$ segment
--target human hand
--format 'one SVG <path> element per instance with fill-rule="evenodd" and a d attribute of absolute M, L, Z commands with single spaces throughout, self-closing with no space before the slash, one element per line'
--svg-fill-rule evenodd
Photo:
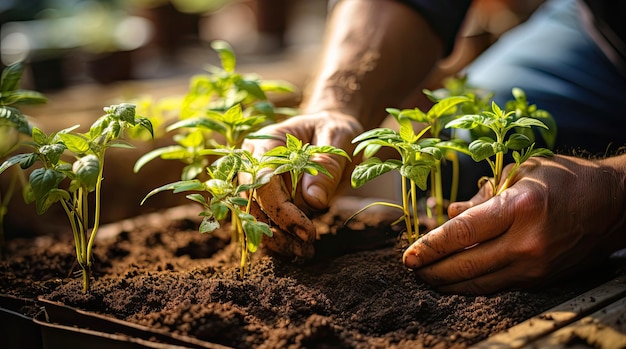
<path fill-rule="evenodd" d="M 325 154 L 315 155 L 314 160 L 327 169 L 333 178 L 322 174 L 315 176 L 304 174 L 294 202 L 290 201 L 290 180 L 285 181 L 280 177 L 275 177 L 266 185 L 257 190 L 254 205 L 253 214 L 262 219 L 269 219 L 274 232 L 274 237 L 264 240 L 264 246 L 273 251 L 289 256 L 311 257 L 314 251 L 312 246 L 316 236 L 315 227 L 307 216 L 326 209 L 332 197 L 340 185 L 348 179 L 351 168 L 347 159 L 340 156 Z M 335 112 L 322 112 L 294 117 L 277 124 L 267 126 L 256 133 L 273 136 L 274 139 L 249 139 L 244 141 L 242 148 L 251 152 L 254 156 L 259 158 L 267 151 L 281 145 L 285 145 L 286 133 L 291 134 L 306 143 L 318 145 L 332 145 L 350 152 L 353 147 L 351 140 L 363 131 L 361 126 L 353 117 Z"/>
<path fill-rule="evenodd" d="M 405 251 L 403 258 L 404 264 L 415 271 L 422 279 L 444 292 L 479 294 L 491 293 L 505 288 L 536 286 L 594 265 L 604 260 L 613 252 L 626 244 L 623 232 L 625 205 L 624 173 L 602 162 L 563 156 L 548 158 L 532 158 L 523 164 L 513 178 L 512 185 L 499 196 L 491 197 L 490 186 L 484 186 L 470 201 L 451 204 L 448 209 L 450 220 L 422 237 Z"/>

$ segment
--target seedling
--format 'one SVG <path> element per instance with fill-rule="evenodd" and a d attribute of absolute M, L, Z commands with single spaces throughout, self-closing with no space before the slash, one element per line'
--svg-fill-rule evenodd
<path fill-rule="evenodd" d="M 471 142 L 467 149 L 467 153 L 476 161 L 487 161 L 493 173 L 493 178 L 483 178 L 480 182 L 488 182 L 493 190 L 493 195 L 498 195 L 508 188 L 511 179 L 521 164 L 532 156 L 551 156 L 552 152 L 545 148 L 534 148 L 535 144 L 529 134 L 519 129 L 528 130 L 532 127 L 538 127 L 546 130 L 550 129 L 541 120 L 526 116 L 517 110 L 506 111 L 502 109 L 493 101 L 490 110 L 477 114 L 466 115 L 448 123 L 446 127 L 471 130 L 481 126 L 490 130 L 493 137 L 483 136 Z M 504 156 L 512 149 L 512 156 L 515 163 L 513 168 L 505 180 L 501 183 L 502 172 L 504 164 Z M 515 131 L 509 134 L 511 130 Z"/>
<path fill-rule="evenodd" d="M 35 91 L 24 90 L 19 88 L 20 83 L 23 72 L 23 66 L 20 62 L 4 68 L 0 80 L 0 160 L 4 159 L 12 153 L 18 147 L 21 136 L 25 136 L 29 137 L 31 134 L 31 127 L 27 119 L 16 106 L 23 104 L 37 104 L 46 102 L 46 98 L 41 94 Z M 25 179 L 24 175 L 21 171 L 15 170 L 12 174 L 8 187 L 4 193 L 0 193 L 0 257 L 5 256 L 4 218 L 8 211 L 8 205 L 16 189 L 18 182 L 25 183 Z"/>
<path fill-rule="evenodd" d="M 258 176 L 261 165 L 248 151 L 240 150 L 230 151 L 224 149 L 212 151 L 224 155 L 206 169 L 209 179 L 203 182 L 197 179 L 179 181 L 162 186 L 153 190 L 143 199 L 142 204 L 150 197 L 162 191 L 171 190 L 175 193 L 192 191 L 197 193 L 188 194 L 187 198 L 202 205 L 204 209 L 201 215 L 203 219 L 199 229 L 200 233 L 208 233 L 217 229 L 221 226 L 220 222 L 230 216 L 235 239 L 240 245 L 240 277 L 244 276 L 247 270 L 248 252 L 253 253 L 258 249 L 263 235 L 272 236 L 272 231 L 266 223 L 258 221 L 250 212 L 250 201 L 240 195 L 243 191 L 252 196 L 254 190 L 269 180 L 267 176 Z M 252 183 L 236 185 L 237 176 L 240 171 L 252 174 Z M 207 198 L 198 192 L 207 193 Z"/>
<path fill-rule="evenodd" d="M 294 200 L 297 192 L 298 184 L 305 172 L 316 177 L 320 172 L 332 178 L 332 176 L 326 168 L 316 162 L 311 160 L 312 156 L 320 154 L 332 154 L 342 156 L 350 160 L 349 156 L 344 150 L 331 146 L 322 146 L 312 145 L 308 143 L 303 144 L 302 141 L 287 133 L 285 146 L 279 146 L 265 153 L 263 157 L 267 163 L 272 165 L 277 166 L 274 172 L 276 174 L 280 174 L 289 172 L 291 181 L 291 199 Z"/>
<path fill-rule="evenodd" d="M 397 119 L 407 119 L 416 122 L 424 123 L 429 126 L 429 130 L 433 138 L 439 139 L 441 131 L 446 123 L 457 116 L 457 105 L 470 102 L 469 98 L 462 96 L 451 96 L 438 101 L 425 113 L 418 108 L 400 110 L 393 108 L 388 108 L 387 111 Z M 435 199 L 435 214 L 438 224 L 443 224 L 445 217 L 443 212 L 444 208 L 443 187 L 442 183 L 441 160 L 436 160 L 433 166 L 430 176 L 431 194 Z M 458 171 L 458 163 L 456 153 L 445 146 L 455 141 L 444 142 L 438 144 L 443 153 L 442 159 L 451 159 L 454 169 Z M 458 175 L 453 178 L 453 184 L 452 196 L 454 199 L 457 185 Z"/>
<path fill-rule="evenodd" d="M 417 189 L 426 190 L 431 170 L 443 155 L 441 150 L 436 145 L 441 140 L 434 138 L 421 138 L 429 130 L 430 126 L 424 128 L 416 134 L 410 119 L 401 117 L 397 115 L 393 115 L 400 126 L 399 132 L 388 128 L 379 128 L 367 131 L 356 137 L 352 142 L 358 144 L 355 149 L 354 156 L 362 151 L 366 160 L 356 166 L 352 173 L 351 180 L 352 187 L 357 188 L 369 181 L 385 173 L 396 169 L 402 177 L 402 205 L 386 202 L 374 202 L 361 209 L 351 216 L 348 220 L 374 205 L 383 205 L 396 208 L 402 211 L 402 215 L 394 224 L 404 220 L 407 231 L 407 237 L 410 243 L 416 241 L 420 234 L 419 229 L 418 202 L 418 193 Z M 383 161 L 373 155 L 382 147 L 391 147 L 397 151 L 401 160 L 391 159 Z"/>
<path fill-rule="evenodd" d="M 202 150 L 199 154 L 217 156 L 217 160 L 206 169 L 209 179 L 203 182 L 195 178 L 167 184 L 153 190 L 147 194 L 142 203 L 150 197 L 164 191 L 171 190 L 175 193 L 193 191 L 187 198 L 202 205 L 204 209 L 201 215 L 203 219 L 198 230 L 202 233 L 212 232 L 221 226 L 220 222 L 230 215 L 233 232 L 233 241 L 238 241 L 240 248 L 240 276 L 244 277 L 248 267 L 249 253 L 254 253 L 260 245 L 264 234 L 271 238 L 273 234 L 268 224 L 258 221 L 251 213 L 251 200 L 255 195 L 255 190 L 267 183 L 273 175 L 290 172 L 292 187 L 292 197 L 295 197 L 295 189 L 304 172 L 314 175 L 321 173 L 331 176 L 327 169 L 311 160 L 313 154 L 334 154 L 349 157 L 344 151 L 331 146 L 314 146 L 304 144 L 294 136 L 287 134 L 287 145 L 273 149 L 262 156 L 260 161 L 247 150 L 226 147 Z M 240 184 L 237 179 L 239 173 L 247 173 L 251 179 L 245 184 Z M 206 198 L 201 193 L 207 194 Z"/>
<path fill-rule="evenodd" d="M 47 135 L 35 126 L 32 131 L 32 141 L 24 142 L 25 146 L 34 150 L 29 153 L 24 153 L 12 156 L 0 166 L 0 174 L 13 165 L 19 164 L 22 169 L 27 169 L 38 163 L 42 166 L 31 171 L 26 196 L 29 202 L 34 202 L 38 215 L 46 212 L 52 204 L 59 202 L 67 215 L 73 233 L 78 264 L 82 270 L 83 291 L 88 292 L 90 285 L 93 246 L 100 222 L 101 197 L 105 152 L 112 147 L 128 148 L 132 146 L 118 141 L 123 135 L 125 129 L 140 125 L 152 133 L 152 126 L 147 119 L 135 116 L 135 106 L 130 104 L 121 104 L 104 108 L 105 114 L 93 123 L 87 133 L 73 132 L 79 127 L 78 125 Z M 89 193 L 95 194 L 95 207 L 89 208 Z M 72 154 L 73 162 L 67 162 L 61 158 L 66 153 Z M 93 226 L 89 227 L 93 214 Z"/>
<path fill-rule="evenodd" d="M 295 110 L 290 108 L 277 108 L 268 100 L 267 93 L 276 93 L 293 92 L 293 87 L 286 82 L 262 80 L 254 75 L 243 75 L 236 72 L 236 58 L 230 45 L 226 41 L 216 40 L 210 45 L 219 55 L 221 67 L 208 67 L 209 74 L 198 75 L 191 78 L 189 91 L 184 97 L 180 106 L 179 120 L 167 127 L 166 132 L 177 132 L 173 138 L 175 145 L 155 149 L 143 155 L 136 163 L 134 171 L 137 172 L 149 162 L 156 158 L 182 161 L 186 165 L 180 176 L 183 181 L 203 174 L 209 163 L 205 156 L 199 155 L 203 150 L 223 147 L 240 148 L 243 139 L 253 132 L 268 124 L 275 122 L 279 114 L 289 116 L 295 114 Z"/>

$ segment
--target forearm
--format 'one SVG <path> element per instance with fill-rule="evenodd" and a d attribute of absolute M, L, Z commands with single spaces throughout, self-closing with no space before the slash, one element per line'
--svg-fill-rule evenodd
<path fill-rule="evenodd" d="M 385 108 L 398 106 L 419 83 L 426 77 L 443 53 L 442 42 L 423 18 L 415 11 L 393 0 L 345 0 L 338 3 L 330 16 L 319 69 L 307 92 L 303 106 L 303 111 L 310 112 L 333 110 L 357 117 L 365 129 L 376 127 L 386 115 Z"/>

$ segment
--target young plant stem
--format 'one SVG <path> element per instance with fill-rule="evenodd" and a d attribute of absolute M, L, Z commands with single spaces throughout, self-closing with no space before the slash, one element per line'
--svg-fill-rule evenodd
<path fill-rule="evenodd" d="M 435 195 L 435 213 L 438 226 L 441 225 L 445 222 L 445 218 L 443 212 L 443 189 L 441 173 L 441 162 L 437 161 L 433 169 L 434 179 L 435 177 L 435 189 L 434 187 Z"/>
<path fill-rule="evenodd" d="M 237 233 L 239 245 L 240 245 L 240 256 L 241 254 L 240 263 L 240 277 L 244 278 L 247 272 L 247 268 L 248 256 L 246 236 L 242 228 L 242 223 L 238 216 L 233 213 L 232 217 L 232 221 L 235 225 L 235 229 Z"/>
<path fill-rule="evenodd" d="M 418 213 L 417 194 L 417 186 L 415 182 L 416 181 L 411 180 L 410 182 L 411 194 L 412 205 L 413 223 L 414 232 L 413 241 L 415 241 L 419 238 L 420 234 L 419 229 L 419 217 Z"/>
<path fill-rule="evenodd" d="M 458 156 L 456 152 L 449 152 L 448 158 L 451 162 L 452 166 L 452 175 L 451 186 L 450 199 L 449 197 L 450 202 L 456 202 L 458 193 L 459 181 L 459 161 Z"/>
<path fill-rule="evenodd" d="M 407 180 L 403 178 L 402 183 L 402 193 L 403 211 L 405 223 L 407 231 L 407 237 L 410 244 L 417 240 L 414 236 L 411 218 L 408 210 L 409 206 L 409 190 L 407 187 Z"/>

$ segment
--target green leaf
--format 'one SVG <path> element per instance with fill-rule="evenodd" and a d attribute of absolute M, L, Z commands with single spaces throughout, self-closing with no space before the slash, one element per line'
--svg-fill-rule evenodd
<path fill-rule="evenodd" d="M 23 90 L 17 90 L 2 93 L 2 98 L 0 99 L 5 106 L 9 105 L 28 104 L 38 104 L 45 103 L 48 99 L 40 93 L 35 91 Z"/>
<path fill-rule="evenodd" d="M 257 250 L 260 245 L 262 241 L 262 236 L 267 235 L 268 237 L 272 237 L 273 233 L 268 225 L 262 222 L 255 221 L 252 219 L 242 219 L 242 227 L 247 238 L 247 247 L 249 252 L 253 253 Z"/>
<path fill-rule="evenodd" d="M 29 182 L 34 195 L 35 200 L 39 203 L 51 190 L 57 188 L 59 184 L 66 176 L 62 173 L 52 169 L 39 168 L 34 170 L 29 177 Z"/>
<path fill-rule="evenodd" d="M 86 188 L 90 192 L 94 190 L 100 178 L 100 161 L 96 155 L 91 154 L 80 158 L 76 160 L 73 164 L 72 169 L 76 176 L 81 186 Z"/>
<path fill-rule="evenodd" d="M 510 124 L 511 127 L 530 127 L 535 126 L 540 127 L 545 129 L 549 128 L 541 121 L 540 120 L 528 117 L 522 117 L 515 121 Z"/>
<path fill-rule="evenodd" d="M 426 190 L 428 181 L 430 177 L 431 168 L 432 167 L 424 164 L 408 164 L 400 167 L 400 173 L 403 177 L 411 180 L 415 182 L 418 187 L 422 190 Z"/>
<path fill-rule="evenodd" d="M 127 103 L 123 103 L 118 105 L 112 105 L 109 107 L 105 107 L 104 110 L 106 113 L 114 117 L 114 119 L 132 124 L 133 125 L 135 124 L 135 120 L 136 106 L 133 104 Z"/>
<path fill-rule="evenodd" d="M 82 154 L 86 154 L 90 149 L 90 145 L 88 140 L 83 136 L 71 133 L 65 134 L 59 134 L 59 136 L 67 148 L 74 153 L 79 155 Z"/>
<path fill-rule="evenodd" d="M 481 115 L 473 114 L 465 115 L 458 118 L 449 122 L 445 126 L 445 128 L 450 128 L 465 129 L 470 130 L 475 128 L 481 125 L 484 125 L 483 120 L 484 119 Z"/>
<path fill-rule="evenodd" d="M 39 148 L 39 152 L 52 164 L 57 164 L 59 160 L 61 155 L 62 155 L 66 148 L 64 144 L 60 143 L 44 145 Z"/>
<path fill-rule="evenodd" d="M 468 148 L 474 161 L 481 161 L 495 155 L 494 145 L 496 142 L 491 139 L 487 137 L 482 137 L 470 143 Z"/>
<path fill-rule="evenodd" d="M 136 173 L 142 168 L 149 162 L 154 159 L 158 157 L 162 157 L 167 154 L 176 154 L 176 156 L 172 156 L 168 158 L 183 159 L 189 156 L 190 154 L 185 148 L 178 145 L 173 145 L 165 147 L 154 149 L 143 155 L 137 160 L 134 166 L 133 171 Z"/>
<path fill-rule="evenodd" d="M 218 220 L 217 220 L 213 217 L 204 217 L 199 227 L 199 232 L 202 233 L 209 233 L 214 231 L 220 228 L 220 224 Z"/>
<path fill-rule="evenodd" d="M 154 139 L 154 134 L 153 125 L 151 121 L 148 118 L 142 117 L 135 119 L 135 124 L 139 125 L 142 128 L 146 130 L 150 133 L 152 139 L 153 137 Z"/>
<path fill-rule="evenodd" d="M 19 62 L 14 64 L 10 65 L 3 70 L 0 80 L 0 91 L 3 96 L 5 92 L 12 91 L 18 88 L 21 78 L 23 71 L 23 65 Z"/>
<path fill-rule="evenodd" d="M 32 138 L 35 143 L 39 145 L 43 145 L 48 143 L 47 139 L 49 138 L 38 128 L 33 126 L 32 133 Z"/>
<path fill-rule="evenodd" d="M 427 113 L 427 118 L 430 123 L 445 114 L 449 112 L 453 109 L 459 104 L 470 101 L 470 99 L 464 96 L 453 96 L 441 100 L 433 105 Z"/>
<path fill-rule="evenodd" d="M 220 158 L 213 163 L 212 168 L 213 178 L 222 180 L 227 181 L 231 181 L 236 176 L 239 171 L 241 167 L 241 158 L 232 154 L 228 155 Z"/>
<path fill-rule="evenodd" d="M 234 205 L 244 207 L 248 204 L 248 199 L 241 197 L 235 196 L 229 199 L 229 201 Z"/>
<path fill-rule="evenodd" d="M 4 161 L 0 166 L 0 174 L 1 174 L 7 169 L 12 166 L 22 162 L 22 161 L 30 159 L 31 155 L 30 153 L 25 153 L 27 154 L 18 154 L 11 157 Z"/>
<path fill-rule="evenodd" d="M 198 193 L 194 193 L 186 196 L 186 198 L 192 201 L 199 203 L 204 206 L 207 206 L 208 204 L 204 196 Z"/>
<path fill-rule="evenodd" d="M 351 175 L 351 184 L 353 188 L 358 188 L 371 180 L 380 176 L 388 172 L 399 168 L 403 164 L 398 160 L 388 160 L 384 162 L 378 158 L 374 157 L 368 159 L 356 166 Z"/>
<path fill-rule="evenodd" d="M 236 59 L 232 47 L 226 41 L 220 40 L 216 40 L 211 42 L 211 48 L 217 52 L 220 58 L 223 69 L 227 72 L 231 73 L 235 71 L 236 63 Z"/>
<path fill-rule="evenodd" d="M 158 193 L 168 190 L 173 190 L 174 193 L 177 193 L 185 191 L 201 191 L 205 189 L 204 184 L 199 181 L 200 180 L 193 180 L 179 181 L 167 184 L 157 188 L 148 193 L 144 198 L 141 203 L 142 204 L 150 197 Z"/>
<path fill-rule="evenodd" d="M 227 217 L 230 210 L 228 206 L 221 202 L 212 200 L 211 205 L 210 203 L 210 208 L 213 213 L 215 219 L 219 221 L 223 220 Z"/>
<path fill-rule="evenodd" d="M 506 147 L 515 150 L 520 150 L 528 147 L 532 144 L 532 140 L 527 136 L 523 134 L 519 133 L 515 133 L 510 136 L 506 142 Z"/>

